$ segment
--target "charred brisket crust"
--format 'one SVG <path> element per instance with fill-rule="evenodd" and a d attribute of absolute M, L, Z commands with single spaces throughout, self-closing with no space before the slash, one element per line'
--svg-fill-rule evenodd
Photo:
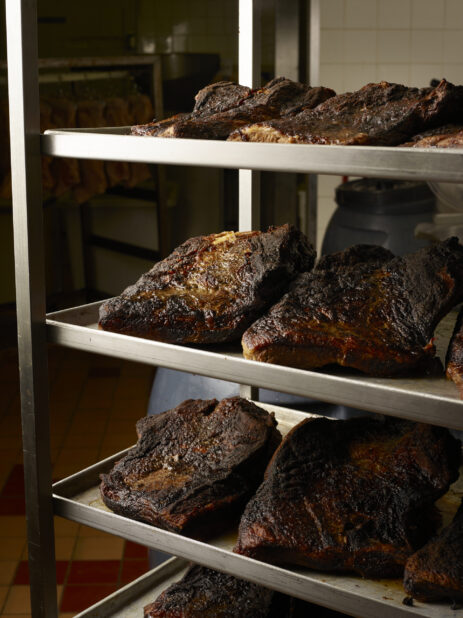
<path fill-rule="evenodd" d="M 164 137 L 224 140 L 236 129 L 251 123 L 260 122 L 301 110 L 315 107 L 336 94 L 330 89 L 321 87 L 311 88 L 304 84 L 283 78 L 277 78 L 241 101 L 238 105 L 212 114 L 198 114 L 194 112 L 189 116 L 171 123 L 165 130 L 159 131 L 157 135 Z"/>
<path fill-rule="evenodd" d="M 314 107 L 336 94 L 332 89 L 320 87 L 312 88 L 305 84 L 281 77 L 270 81 L 263 87 L 255 91 L 231 82 L 220 82 L 206 87 L 197 93 L 195 107 L 191 113 L 179 115 L 162 121 L 132 127 L 132 134 L 167 137 L 225 140 L 232 131 L 242 126 L 262 121 Z"/>
<path fill-rule="evenodd" d="M 347 267 L 343 267 L 342 255 L 338 257 L 339 267 L 329 269 L 317 268 L 313 272 L 300 274 L 287 294 L 244 333 L 242 341 L 245 358 L 309 369 L 334 363 L 358 369 L 372 375 L 385 376 L 418 371 L 434 371 L 436 366 L 435 349 L 431 341 L 436 325 L 454 306 L 463 300 L 463 248 L 455 237 L 409 255 L 389 260 L 380 267 L 373 261 L 350 266 L 350 257 L 346 259 Z"/>
<path fill-rule="evenodd" d="M 292 429 L 275 453 L 266 471 L 264 481 L 248 504 L 241 519 L 235 552 L 271 563 L 300 565 L 319 570 L 344 572 L 353 571 L 367 577 L 401 577 L 406 559 L 431 536 L 438 522 L 433 505 L 435 500 L 442 496 L 457 477 L 461 454 L 459 442 L 446 429 L 389 418 L 383 421 L 367 418 L 355 418 L 345 421 L 331 421 L 327 419 L 306 420 Z"/>
<path fill-rule="evenodd" d="M 204 538 L 223 530 L 236 518 L 260 482 L 267 463 L 281 440 L 274 417 L 254 404 L 237 396 L 218 402 L 214 400 L 188 400 L 174 408 L 137 424 L 140 435 L 137 445 L 106 474 L 101 476 L 100 493 L 105 504 L 116 513 L 185 535 Z"/>
<path fill-rule="evenodd" d="M 186 120 L 190 118 L 198 118 L 222 112 L 237 106 L 243 101 L 251 95 L 251 89 L 228 81 L 221 81 L 207 86 L 199 91 L 195 98 L 196 102 L 193 111 L 189 113 L 178 114 L 164 120 L 156 121 L 143 125 L 136 125 L 132 127 L 131 132 L 135 135 L 145 135 L 158 136 L 179 121 Z"/>
<path fill-rule="evenodd" d="M 304 235 L 292 226 L 285 225 L 265 232 L 232 232 L 189 239 L 120 295 L 103 303 L 100 308 L 100 328 L 129 335 L 176 343 L 213 343 L 237 340 L 249 325 L 283 294 L 298 273 L 310 269 L 314 264 L 315 253 Z"/>
<path fill-rule="evenodd" d="M 446 358 L 446 376 L 455 382 L 460 392 L 461 397 L 463 398 L 463 306 L 458 315 L 453 333 L 449 343 Z"/>
<path fill-rule="evenodd" d="M 451 524 L 408 559 L 405 567 L 404 580 L 404 587 L 407 594 L 421 601 L 437 601 L 442 600 L 463 601 L 463 507 L 461 504 Z"/>
<path fill-rule="evenodd" d="M 288 618 L 292 614 L 291 610 L 292 600 L 287 596 L 263 587 L 205 567 L 195 565 L 190 567 L 182 579 L 168 587 L 155 601 L 144 608 L 144 618 L 173 618 L 178 616 L 193 618 Z"/>
<path fill-rule="evenodd" d="M 329 99 L 312 110 L 305 110 L 289 117 L 267 121 L 238 129 L 230 135 L 230 140 L 357 145 L 377 145 L 390 146 L 400 144 L 421 131 L 460 120 L 463 88 L 442 80 L 434 89 L 426 89 L 408 88 L 402 85 L 385 82 L 367 85 L 357 91 L 341 94 Z"/>
<path fill-rule="evenodd" d="M 373 265 L 379 267 L 391 260 L 395 257 L 393 253 L 384 247 L 376 245 L 358 244 L 341 251 L 322 256 L 316 265 L 314 271 L 318 272 L 323 271 L 337 271 L 340 269 L 344 270 L 362 263 Z"/>
<path fill-rule="evenodd" d="M 420 148 L 439 147 L 455 147 L 463 145 L 463 124 L 455 125 L 450 124 L 431 129 L 414 136 L 407 142 L 399 145 L 402 147 L 416 147 Z"/>

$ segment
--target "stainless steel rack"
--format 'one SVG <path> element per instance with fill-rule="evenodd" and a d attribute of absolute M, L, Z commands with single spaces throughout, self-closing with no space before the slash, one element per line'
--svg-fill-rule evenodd
<path fill-rule="evenodd" d="M 96 327 L 98 303 L 45 316 L 45 302 L 40 165 L 40 153 L 58 156 L 236 168 L 240 170 L 240 229 L 258 228 L 257 181 L 258 170 L 343 174 L 463 182 L 463 152 L 434 150 L 430 152 L 381 148 L 229 143 L 194 140 L 166 140 L 129 136 L 126 129 L 50 131 L 40 138 L 37 69 L 37 31 L 36 0 L 6 0 L 9 73 L 10 121 L 12 145 L 13 206 L 23 434 L 32 608 L 33 617 L 57 617 L 54 567 L 53 512 L 178 555 L 357 616 L 454 616 L 448 606 L 416 604 L 414 608 L 402 605 L 403 592 L 400 585 L 276 567 L 231 553 L 232 536 L 204 544 L 106 512 L 97 502 L 96 478 L 118 455 L 58 483 L 52 492 L 49 446 L 49 422 L 46 353 L 47 341 L 71 347 L 214 376 L 252 386 L 258 385 L 369 410 L 463 429 L 463 402 L 459 400 L 454 386 L 441 379 L 384 380 L 343 373 L 309 372 L 244 360 L 233 347 L 203 349 L 170 345 L 99 331 Z M 185 565 L 174 561 L 129 586 L 82 614 L 86 616 L 133 615 L 124 611 L 139 611 L 150 586 L 162 586 Z M 240 0 L 240 82 L 256 87 L 259 62 L 259 0 Z M 276 409 L 282 427 L 287 428 L 301 418 L 299 413 Z M 316 31 L 320 0 L 310 1 L 311 32 Z M 444 323 L 438 341 L 444 349 L 450 326 Z"/>

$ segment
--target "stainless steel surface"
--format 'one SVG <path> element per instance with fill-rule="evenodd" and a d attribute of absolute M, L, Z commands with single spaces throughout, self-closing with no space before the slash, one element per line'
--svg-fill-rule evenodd
<path fill-rule="evenodd" d="M 239 83 L 254 88 L 260 87 L 261 73 L 261 0 L 239 0 L 239 37 L 238 41 L 239 47 Z M 238 184 L 238 225 L 240 231 L 257 230 L 261 228 L 261 194 L 260 187 L 261 177 L 260 172 L 246 169 L 239 169 Z M 242 397 L 258 399 L 258 389 L 252 386 L 240 384 L 240 393 Z"/>
<path fill-rule="evenodd" d="M 167 587 L 182 577 L 187 569 L 188 564 L 184 559 L 172 558 L 165 563 L 147 573 L 79 614 L 74 618 L 142 618 L 144 607 L 155 600 Z"/>
<path fill-rule="evenodd" d="M 447 182 L 461 182 L 463 166 L 463 151 L 459 149 L 422 149 L 363 146 L 350 146 L 227 142 L 210 140 L 172 139 L 126 135 L 129 129 L 125 127 L 115 129 L 52 130 L 42 135 L 42 149 L 45 155 L 139 162 L 202 166 L 277 171 L 421 180 L 433 180 Z"/>
<path fill-rule="evenodd" d="M 45 334 L 45 291 L 39 126 L 39 107 L 37 53 L 37 17 L 35 0 L 6 0 L 6 13 L 11 153 L 17 315 L 18 319 L 18 343 L 26 500 L 30 581 L 32 616 L 52 618 L 57 615 L 54 543 L 51 491 L 51 470 L 49 444 L 48 387 L 47 357 Z"/>
<path fill-rule="evenodd" d="M 373 618 L 390 617 L 422 616 L 447 618 L 455 615 L 448 605 L 438 604 L 423 604 L 415 601 L 413 607 L 403 606 L 402 601 L 405 595 L 401 580 L 368 580 L 353 576 L 342 576 L 301 569 L 287 569 L 263 563 L 232 553 L 236 538 L 236 529 L 208 543 L 197 541 L 155 528 L 114 514 L 105 507 L 99 496 L 99 474 L 110 469 L 112 465 L 123 453 L 114 456 L 54 485 L 55 512 L 70 519 L 116 534 L 130 540 L 150 546 L 255 582 L 291 595 L 357 616 Z M 258 404 L 275 413 L 280 431 L 284 434 L 308 415 L 276 406 Z M 453 517 L 463 494 L 463 485 L 460 481 L 439 503 L 444 519 L 444 525 Z"/>
<path fill-rule="evenodd" d="M 307 195 L 306 212 L 306 225 L 307 229 L 305 231 L 309 240 L 316 249 L 317 245 L 317 236 L 318 214 L 318 179 L 317 175 L 312 174 L 306 176 L 306 191 Z"/>
<path fill-rule="evenodd" d="M 309 0 L 310 5 L 308 13 L 308 22 L 307 27 L 309 34 L 309 41 L 307 46 L 307 50 L 309 55 L 308 60 L 309 73 L 307 77 L 311 86 L 320 86 L 320 0 Z"/>
<path fill-rule="evenodd" d="M 275 5 L 275 76 L 282 76 L 297 81 L 301 80 L 300 69 L 300 51 L 301 49 L 299 15 L 300 0 L 276 0 Z"/>
<path fill-rule="evenodd" d="M 260 229 L 260 172 L 242 169 L 239 169 L 239 230 L 244 231 Z"/>
<path fill-rule="evenodd" d="M 238 8 L 239 14 L 238 59 L 238 80 L 240 84 L 253 88 L 259 87 L 261 79 L 261 4 L 262 0 L 239 0 Z"/>
<path fill-rule="evenodd" d="M 463 403 L 454 384 L 443 377 L 376 378 L 348 372 L 328 373 L 303 370 L 246 360 L 242 356 L 239 346 L 210 346 L 206 347 L 178 346 L 98 330 L 97 326 L 99 302 L 51 314 L 47 318 L 48 341 L 74 348 L 181 370 L 231 381 L 309 397 L 315 399 L 458 429 L 463 429 Z M 439 356 L 444 359 L 447 346 L 457 315 L 453 312 L 441 322 L 436 331 L 436 343 Z"/>
<path fill-rule="evenodd" d="M 259 396 L 259 388 L 255 386 L 251 386 L 242 384 L 240 386 L 240 396 L 244 398 L 252 399 L 256 401 L 258 400 Z"/>

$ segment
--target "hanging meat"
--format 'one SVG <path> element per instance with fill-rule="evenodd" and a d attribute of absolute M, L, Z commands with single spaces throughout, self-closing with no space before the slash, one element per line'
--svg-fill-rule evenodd
<path fill-rule="evenodd" d="M 131 119 L 128 102 L 124 99 L 120 97 L 112 97 L 106 100 L 105 112 L 105 122 L 104 126 L 111 127 L 117 127 L 130 125 Z M 105 164 L 106 175 L 109 187 L 125 184 L 130 178 L 130 173 L 129 164 L 124 161 L 107 161 Z"/>
<path fill-rule="evenodd" d="M 105 166 L 103 161 L 82 159 L 79 163 L 81 183 L 73 189 L 73 197 L 77 203 L 83 203 L 95 196 L 105 193 L 108 186 L 105 171 Z M 104 111 L 105 107 L 105 102 L 100 100 L 88 100 L 78 102 L 77 115 L 77 126 L 80 128 L 90 128 L 101 127 L 105 125 Z"/>
<path fill-rule="evenodd" d="M 141 93 L 136 93 L 129 96 L 127 99 L 129 107 L 129 114 L 130 120 L 125 124 L 132 125 L 139 123 L 148 123 L 153 116 L 154 112 L 151 100 L 148 96 Z M 147 164 L 143 163 L 129 163 L 129 177 L 126 182 L 127 187 L 134 187 L 143 182 L 151 178 L 150 170 Z"/>
<path fill-rule="evenodd" d="M 80 174 L 79 163 L 77 159 L 62 157 L 54 157 L 51 163 L 51 170 L 56 182 L 54 189 L 54 193 L 55 197 L 60 197 L 71 189 L 79 184 L 81 180 Z M 65 97 L 48 97 L 47 101 L 51 108 L 51 115 L 52 121 L 56 128 L 71 128 L 77 126 L 77 103 Z"/>

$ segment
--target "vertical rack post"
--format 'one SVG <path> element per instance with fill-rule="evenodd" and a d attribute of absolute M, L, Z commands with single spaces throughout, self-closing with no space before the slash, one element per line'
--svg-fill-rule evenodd
<path fill-rule="evenodd" d="M 260 87 L 261 71 L 261 0 L 239 0 L 239 83 L 252 88 Z M 260 228 L 260 173 L 249 170 L 239 169 L 239 231 L 256 229 Z"/>
<path fill-rule="evenodd" d="M 260 87 L 261 71 L 261 0 L 239 0 L 239 83 L 252 88 Z M 260 172 L 240 168 L 239 173 L 239 231 L 259 229 L 260 225 Z M 240 396 L 258 400 L 258 388 L 246 385 L 240 385 Z"/>
<path fill-rule="evenodd" d="M 308 0 L 307 21 L 306 29 L 308 40 L 306 48 L 308 56 L 306 65 L 307 69 L 306 81 L 312 86 L 318 86 L 320 81 L 320 0 Z M 317 243 L 317 215 L 318 193 L 318 179 L 317 175 L 312 174 L 307 176 L 307 186 L 306 223 L 306 233 L 310 242 L 316 249 Z"/>
<path fill-rule="evenodd" d="M 16 291 L 18 326 L 18 353 L 19 357 L 22 425 L 31 599 L 33 618 L 56 618 L 57 610 L 53 516 L 51 489 L 51 467 L 49 442 L 48 385 L 47 352 L 45 330 L 45 289 L 43 223 L 41 187 L 40 132 L 37 48 L 37 13 L 36 0 L 6 0 L 6 15 L 10 125 Z"/>

